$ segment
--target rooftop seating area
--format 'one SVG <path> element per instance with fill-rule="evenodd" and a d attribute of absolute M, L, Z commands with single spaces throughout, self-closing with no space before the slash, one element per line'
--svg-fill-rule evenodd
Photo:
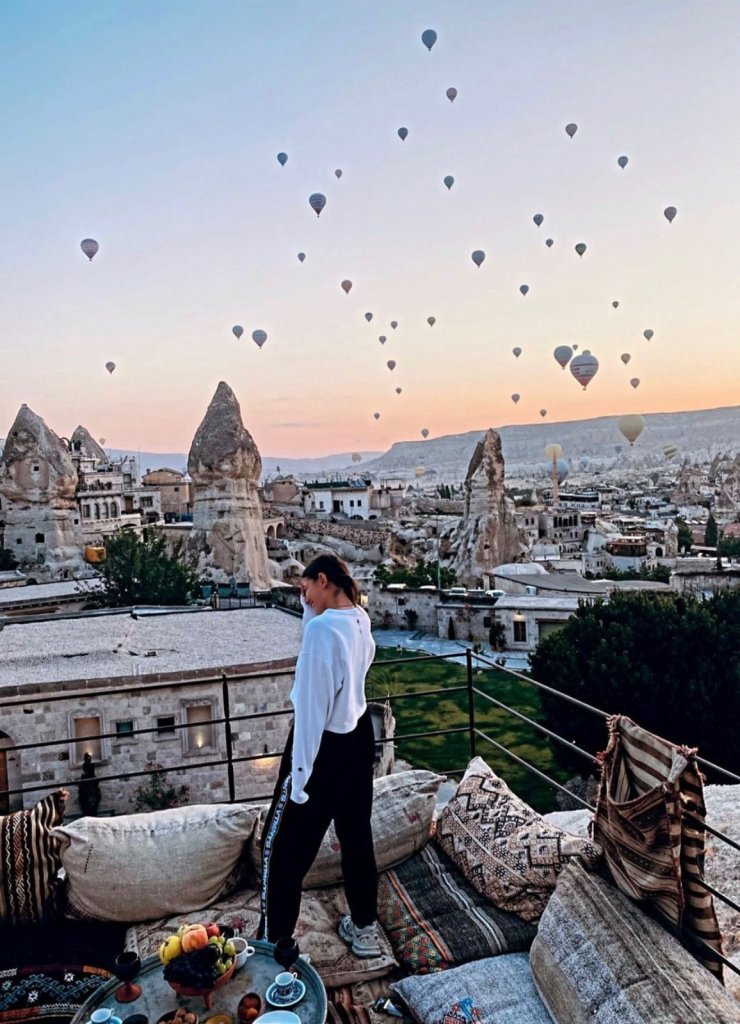
<path fill-rule="evenodd" d="M 444 776 L 416 768 L 376 779 L 373 825 L 380 880 L 380 919 L 385 937 L 381 957 L 359 961 L 336 936 L 336 923 L 345 911 L 337 839 L 330 831 L 306 883 L 297 940 L 328 988 L 330 1021 L 357 1024 L 388 1020 L 377 1008 L 387 998 L 417 1024 L 510 1022 L 651 1021 L 740 1021 L 740 940 L 740 872 L 725 867 L 739 862 L 740 836 L 720 816 L 726 794 L 738 794 L 740 779 L 675 747 L 593 707 L 588 710 L 604 719 L 605 758 L 580 750 L 584 762 L 605 772 L 596 806 L 545 776 L 548 785 L 565 792 L 583 810 L 542 816 L 517 797 L 484 761 L 494 749 L 540 776 L 544 773 L 478 727 L 481 707 L 493 703 L 506 715 L 525 717 L 476 686 L 476 657 L 468 651 L 466 681 L 456 691 L 468 701 L 468 765 L 450 765 L 447 778 L 459 780 L 449 800 L 438 799 Z M 225 757 L 209 760 L 205 766 L 227 774 L 229 802 L 66 822 L 51 796 L 26 813 L 26 826 L 48 842 L 47 875 L 30 894 L 12 894 L 13 875 L 2 874 L 0 971 L 7 984 L 0 994 L 0 1024 L 40 1017 L 68 1023 L 124 945 L 143 957 L 155 953 L 163 937 L 187 921 L 215 921 L 254 936 L 259 915 L 259 840 L 270 789 L 244 799 L 237 782 L 240 763 L 273 759 L 279 750 L 238 756 L 227 739 Z M 652 894 L 650 878 L 636 900 L 629 850 L 617 819 L 625 811 L 620 772 L 635 740 L 649 747 L 657 776 L 641 795 L 654 835 L 642 852 L 656 876 L 667 877 L 660 857 L 667 850 L 679 888 Z M 224 679 L 224 707 L 208 724 L 228 737 L 236 726 L 289 711 L 234 711 Z M 692 791 L 697 767 L 711 774 L 705 822 L 701 797 Z M 532 719 L 529 725 L 554 743 L 572 744 Z M 723 953 L 712 929 L 712 896 L 724 936 Z M 204 764 L 182 762 L 179 771 L 202 772 Z M 705 876 L 696 849 L 707 839 Z M 412 700 L 417 694 L 392 693 L 390 703 Z M 443 728 L 422 734 L 431 741 L 453 730 Z M 37 922 L 54 904 L 57 920 Z M 65 886 L 57 887 L 58 865 L 64 867 Z M 536 688 L 541 685 L 524 674 L 511 673 Z M 4 819 L 3 843 L 7 841 L 11 816 Z M 45 744 L 70 744 L 68 736 Z M 386 742 L 403 742 L 403 732 Z M 721 879 L 735 879 L 729 891 Z"/>

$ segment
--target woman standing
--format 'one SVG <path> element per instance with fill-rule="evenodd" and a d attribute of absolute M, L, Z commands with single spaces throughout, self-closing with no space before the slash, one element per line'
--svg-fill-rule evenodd
<path fill-rule="evenodd" d="M 305 610 L 303 642 L 291 695 L 295 715 L 282 760 L 272 803 L 263 832 L 263 850 L 260 936 L 272 942 L 292 936 L 299 914 L 303 879 L 311 866 L 332 819 L 340 845 L 343 877 L 350 913 L 340 921 L 339 933 L 357 956 L 374 957 L 381 953 L 376 928 L 377 904 L 377 874 L 370 821 L 373 795 L 374 733 L 364 691 L 365 679 L 375 654 L 369 619 L 358 603 L 360 591 L 343 561 L 332 555 L 320 555 L 307 566 L 300 581 Z"/>

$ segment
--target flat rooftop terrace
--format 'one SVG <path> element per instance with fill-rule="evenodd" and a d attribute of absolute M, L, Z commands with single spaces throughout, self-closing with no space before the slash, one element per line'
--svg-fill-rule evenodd
<path fill-rule="evenodd" d="M 185 672 L 276 661 L 298 657 L 303 626 L 299 618 L 269 607 L 224 611 L 205 610 L 194 612 L 133 616 L 131 612 L 90 616 L 8 625 L 0 632 L 0 692 L 23 685 Z"/>

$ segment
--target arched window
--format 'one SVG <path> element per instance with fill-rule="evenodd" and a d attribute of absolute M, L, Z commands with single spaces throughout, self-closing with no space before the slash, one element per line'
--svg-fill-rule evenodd
<path fill-rule="evenodd" d="M 96 520 L 100 520 L 101 516 L 100 510 L 100 506 L 98 502 L 96 502 L 94 508 L 95 518 Z"/>
<path fill-rule="evenodd" d="M 119 514 L 117 503 L 113 500 L 110 505 L 110 514 L 111 518 L 117 518 Z"/>
<path fill-rule="evenodd" d="M 106 500 L 102 505 L 102 519 L 109 519 L 109 506 Z"/>

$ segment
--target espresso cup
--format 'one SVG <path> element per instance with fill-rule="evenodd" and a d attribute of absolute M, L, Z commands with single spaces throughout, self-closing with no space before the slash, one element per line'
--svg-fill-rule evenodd
<path fill-rule="evenodd" d="M 275 976 L 274 982 L 276 995 L 280 998 L 287 998 L 291 996 L 294 990 L 295 981 L 297 977 L 297 973 L 293 971 L 284 971 Z"/>
<path fill-rule="evenodd" d="M 93 1011 L 90 1018 L 91 1024 L 108 1024 L 113 1016 L 113 1010 L 106 1008 L 100 1008 Z"/>

